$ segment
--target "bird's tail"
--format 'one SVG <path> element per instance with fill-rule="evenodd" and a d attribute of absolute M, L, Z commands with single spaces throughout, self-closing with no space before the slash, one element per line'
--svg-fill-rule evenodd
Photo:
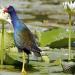
<path fill-rule="evenodd" d="M 39 52 L 34 52 L 34 55 L 38 57 L 41 57 L 41 53 Z"/>
<path fill-rule="evenodd" d="M 42 50 L 40 48 L 36 47 L 35 48 L 34 50 L 33 48 L 34 55 L 38 57 L 41 57 L 41 60 L 47 63 L 49 63 L 49 61 L 50 61 L 48 56 L 44 55 L 42 55 Z"/>
<path fill-rule="evenodd" d="M 41 57 L 41 52 L 40 54 L 41 50 L 41 49 L 37 47 L 34 47 L 33 50 L 35 56 L 40 57 Z"/>

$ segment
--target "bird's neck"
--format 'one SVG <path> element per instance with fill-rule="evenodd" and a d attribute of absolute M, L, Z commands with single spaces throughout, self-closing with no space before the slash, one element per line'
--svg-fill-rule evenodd
<path fill-rule="evenodd" d="M 16 26 L 17 24 L 18 26 L 19 19 L 15 11 L 11 13 L 10 14 L 10 15 L 12 22 L 14 29 Z"/>

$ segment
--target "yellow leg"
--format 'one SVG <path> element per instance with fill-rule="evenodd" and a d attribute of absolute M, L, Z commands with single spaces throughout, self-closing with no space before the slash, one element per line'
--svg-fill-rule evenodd
<path fill-rule="evenodd" d="M 26 62 L 25 55 L 24 51 L 23 50 L 23 57 L 22 55 L 23 59 L 22 71 L 22 75 L 27 75 L 27 73 L 24 67 L 25 67 Z"/>

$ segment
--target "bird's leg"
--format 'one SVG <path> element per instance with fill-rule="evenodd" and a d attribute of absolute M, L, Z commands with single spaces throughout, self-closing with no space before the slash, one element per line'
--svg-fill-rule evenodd
<path fill-rule="evenodd" d="M 27 59 L 27 64 L 29 64 L 29 53 Z"/>
<path fill-rule="evenodd" d="M 22 56 L 23 60 L 22 71 L 22 75 L 27 75 L 27 73 L 24 67 L 25 67 L 26 61 L 24 50 Z"/>

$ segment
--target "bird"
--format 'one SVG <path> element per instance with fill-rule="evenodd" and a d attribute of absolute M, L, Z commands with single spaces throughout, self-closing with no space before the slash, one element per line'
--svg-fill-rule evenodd
<path fill-rule="evenodd" d="M 13 6 L 9 6 L 3 10 L 5 14 L 6 13 L 8 13 L 10 15 L 12 26 L 13 24 L 14 34 L 14 39 L 15 45 L 18 49 L 18 51 L 23 53 L 23 61 L 22 72 L 25 72 L 24 65 L 25 67 L 25 52 L 28 56 L 29 59 L 29 55 L 32 51 L 34 54 L 35 55 L 38 57 L 41 57 L 41 50 L 36 43 L 35 37 L 34 36 L 27 26 L 21 21 L 17 15 L 15 8 Z"/>

